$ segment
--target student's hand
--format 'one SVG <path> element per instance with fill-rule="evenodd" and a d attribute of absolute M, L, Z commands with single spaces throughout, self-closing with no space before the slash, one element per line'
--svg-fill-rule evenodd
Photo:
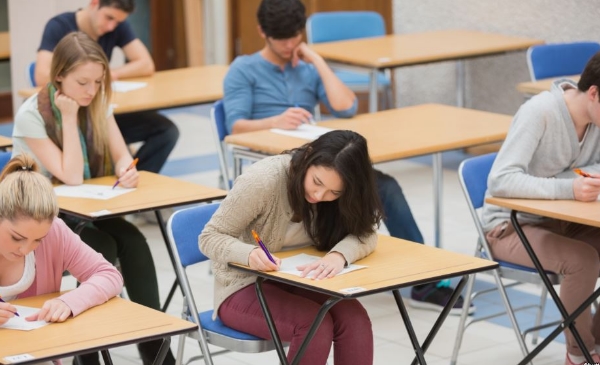
<path fill-rule="evenodd" d="M 273 255 L 271 255 L 277 264 L 271 262 L 263 250 L 258 247 L 251 251 L 249 256 L 248 265 L 251 269 L 255 270 L 266 271 L 264 272 L 272 271 L 276 271 L 280 268 L 281 260 Z"/>
<path fill-rule="evenodd" d="M 52 299 L 45 302 L 40 311 L 35 314 L 29 316 L 25 318 L 28 321 L 36 321 L 43 320 L 47 322 L 63 322 L 69 318 L 72 314 L 71 310 L 62 300 L 58 299 Z"/>
<path fill-rule="evenodd" d="M 111 69 L 110 72 L 112 82 L 113 81 L 115 81 L 119 79 L 119 77 L 117 73 L 115 73 L 117 72 Z"/>
<path fill-rule="evenodd" d="M 573 180 L 573 189 L 575 200 L 587 202 L 596 201 L 600 193 L 600 174 L 589 173 L 591 177 L 578 177 Z"/>
<path fill-rule="evenodd" d="M 9 303 L 0 302 L 0 325 L 4 324 L 5 323 L 10 319 L 14 317 L 17 311 L 16 307 L 15 307 Z"/>
<path fill-rule="evenodd" d="M 341 253 L 337 252 L 331 252 L 319 260 L 306 265 L 301 265 L 296 268 L 302 272 L 300 277 L 306 277 L 311 271 L 315 271 L 311 278 L 317 280 L 333 277 L 339 273 L 344 269 L 346 262 L 345 258 Z"/>
<path fill-rule="evenodd" d="M 322 60 L 322 57 L 310 48 L 305 42 L 301 42 L 294 50 L 292 57 L 292 67 L 297 67 L 299 60 L 301 60 L 307 63 L 314 63 L 318 60 Z"/>
<path fill-rule="evenodd" d="M 313 118 L 312 114 L 303 108 L 297 107 L 289 108 L 283 113 L 275 117 L 274 122 L 272 128 L 289 129 L 297 129 L 301 124 L 305 123 L 310 124 L 311 117 Z"/>
<path fill-rule="evenodd" d="M 54 96 L 55 103 L 57 107 L 60 111 L 63 117 L 63 121 L 72 120 L 77 121 L 77 114 L 79 107 L 78 103 L 73 99 L 69 97 L 57 90 Z M 73 118 L 67 118 L 67 116 L 75 117 Z"/>
<path fill-rule="evenodd" d="M 119 180 L 119 185 L 125 188 L 134 188 L 138 186 L 139 180 L 139 174 L 138 170 L 134 167 L 127 171 L 127 168 L 123 167 L 125 168 L 121 168 L 117 176 Z"/>

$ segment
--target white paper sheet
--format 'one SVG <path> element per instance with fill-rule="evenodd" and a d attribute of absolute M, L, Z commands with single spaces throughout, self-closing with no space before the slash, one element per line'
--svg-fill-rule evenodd
<path fill-rule="evenodd" d="M 61 185 L 54 188 L 54 190 L 57 196 L 67 197 L 84 198 L 102 200 L 106 200 L 131 192 L 137 190 L 134 188 L 123 188 L 118 186 L 112 189 L 112 186 L 87 184 L 82 184 L 75 186 Z"/>
<path fill-rule="evenodd" d="M 299 254 L 283 259 L 282 260 L 279 272 L 291 274 L 297 276 L 301 276 L 302 272 L 296 269 L 298 266 L 308 264 L 320 259 L 320 257 L 306 254 Z M 336 276 L 342 275 L 356 270 L 362 269 L 367 267 L 367 266 L 351 264 L 345 268 L 339 273 Z M 312 272 L 307 275 L 308 278 L 312 277 L 313 273 Z"/>
<path fill-rule="evenodd" d="M 147 86 L 146 82 L 121 81 L 120 81 L 113 81 L 111 85 L 112 85 L 112 87 L 113 91 L 118 92 L 124 93 L 130 91 L 131 91 L 142 88 Z"/>
<path fill-rule="evenodd" d="M 40 308 L 35 308 L 16 305 L 15 306 L 20 317 L 15 316 L 2 325 L 0 325 L 0 328 L 19 330 L 28 331 L 43 327 L 49 324 L 48 322 L 44 321 L 26 321 L 25 319 L 26 317 L 39 312 Z"/>
<path fill-rule="evenodd" d="M 328 132 L 332 131 L 332 129 L 324 127 L 307 124 L 301 124 L 297 129 L 293 130 L 287 130 L 274 128 L 270 130 L 275 133 L 286 135 L 298 138 L 309 140 L 313 140 Z"/>

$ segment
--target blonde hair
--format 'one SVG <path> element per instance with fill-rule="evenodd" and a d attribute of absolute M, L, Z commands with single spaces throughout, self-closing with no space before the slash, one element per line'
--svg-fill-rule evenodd
<path fill-rule="evenodd" d="M 57 81 L 57 77 L 64 77 L 77 67 L 88 62 L 93 62 L 102 65 L 104 71 L 103 78 L 99 92 L 95 95 L 90 105 L 86 108 L 80 108 L 79 120 L 87 118 L 86 114 L 88 110 L 92 121 L 94 149 L 97 154 L 102 155 L 108 147 L 108 130 L 106 117 L 112 95 L 110 69 L 108 61 L 104 52 L 98 43 L 82 32 L 73 32 L 64 36 L 54 49 L 51 66 L 50 76 L 53 84 L 58 90 L 62 89 L 59 81 Z"/>
<path fill-rule="evenodd" d="M 38 221 L 51 220 L 57 216 L 59 210 L 57 200 L 51 183 L 49 179 L 38 172 L 38 167 L 33 158 L 25 154 L 14 156 L 10 161 L 9 161 L 0 174 L 0 219 L 7 219 L 11 221 L 20 218 L 32 218 Z"/>

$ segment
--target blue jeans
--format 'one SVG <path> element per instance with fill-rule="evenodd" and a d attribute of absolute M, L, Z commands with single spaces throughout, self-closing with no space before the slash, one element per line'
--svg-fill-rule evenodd
<path fill-rule="evenodd" d="M 398 238 L 420 243 L 424 243 L 423 237 L 418 227 L 403 193 L 401 188 L 398 183 L 393 177 L 375 169 L 376 181 L 379 196 L 382 203 L 385 217 L 384 222 L 391 236 Z"/>
<path fill-rule="evenodd" d="M 159 173 L 176 143 L 179 137 L 179 131 L 173 122 L 165 116 L 153 111 L 146 111 L 115 115 L 115 119 L 124 139 L 127 144 L 139 142 L 144 142 L 134 157 L 140 158 L 136 169 Z"/>

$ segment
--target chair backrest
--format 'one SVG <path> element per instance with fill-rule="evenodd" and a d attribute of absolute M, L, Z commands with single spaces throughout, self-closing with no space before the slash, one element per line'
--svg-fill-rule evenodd
<path fill-rule="evenodd" d="M 306 27 L 308 43 L 317 43 L 381 36 L 385 35 L 385 22 L 382 16 L 376 12 L 368 11 L 340 11 L 338 12 L 328 12 L 314 13 L 308 18 Z"/>
<path fill-rule="evenodd" d="M 12 152 L 8 151 L 0 151 L 0 171 L 3 169 L 11 158 L 12 154 Z"/>
<path fill-rule="evenodd" d="M 217 150 L 217 154 L 219 159 L 220 171 L 227 190 L 231 189 L 231 182 L 229 178 L 229 170 L 227 162 L 227 151 L 223 142 L 226 136 L 229 134 L 226 127 L 226 123 L 224 105 L 222 100 L 218 100 L 213 105 L 211 112 L 211 120 L 212 132 Z"/>
<path fill-rule="evenodd" d="M 36 87 L 35 74 L 35 69 L 36 63 L 37 62 L 33 61 L 27 65 L 26 72 L 26 78 L 29 83 L 30 88 L 31 87 Z"/>
<path fill-rule="evenodd" d="M 590 58 L 600 50 L 600 43 L 594 42 L 573 42 L 571 43 L 562 43 L 538 45 L 530 47 L 527 52 L 527 59 L 531 80 L 535 81 L 546 78 L 574 75 L 581 74 Z"/>

